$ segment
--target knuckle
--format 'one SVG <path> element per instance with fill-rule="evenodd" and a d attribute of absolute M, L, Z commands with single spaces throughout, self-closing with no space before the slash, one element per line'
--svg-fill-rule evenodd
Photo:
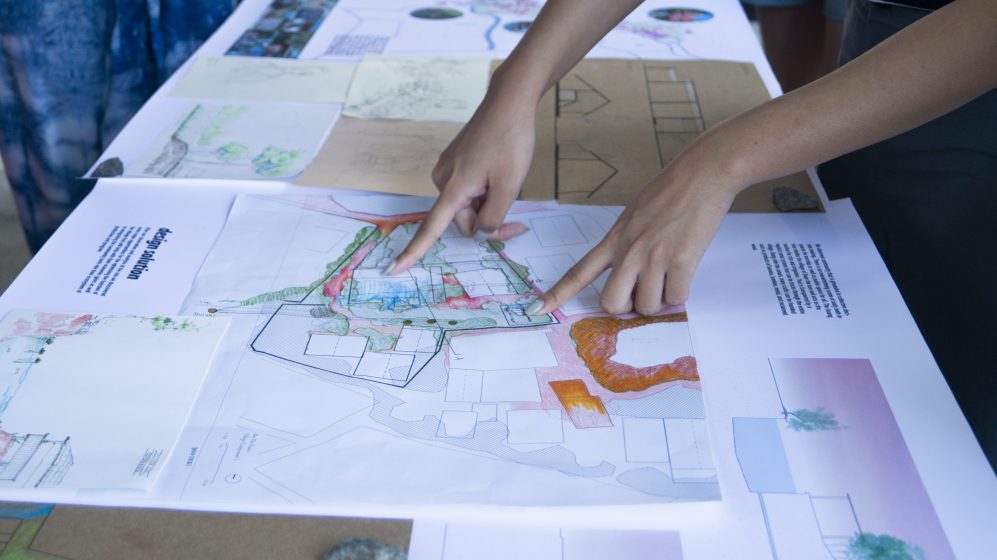
<path fill-rule="evenodd" d="M 638 301 L 635 307 L 636 312 L 642 315 L 647 316 L 656 314 L 660 309 L 660 302 L 653 303 L 648 301 Z"/>
<path fill-rule="evenodd" d="M 698 260 L 695 255 L 687 251 L 677 251 L 671 256 L 669 269 L 678 270 L 685 272 L 690 271 L 695 268 Z"/>
<path fill-rule="evenodd" d="M 684 296 L 670 296 L 666 297 L 666 304 L 669 306 L 676 306 L 685 304 L 687 300 L 687 297 L 683 295 Z"/>
<path fill-rule="evenodd" d="M 665 299 L 666 304 L 670 306 L 681 305 L 685 303 L 688 297 L 688 287 L 681 285 L 674 285 L 676 286 L 671 286 L 666 290 Z"/>
<path fill-rule="evenodd" d="M 477 229 L 487 233 L 491 233 L 498 229 L 502 224 L 502 220 L 490 215 L 479 215 L 478 219 L 476 223 Z"/>
<path fill-rule="evenodd" d="M 627 313 L 632 309 L 629 301 L 625 303 L 610 300 L 609 298 L 603 297 L 600 301 L 600 305 L 606 313 L 617 315 Z"/>

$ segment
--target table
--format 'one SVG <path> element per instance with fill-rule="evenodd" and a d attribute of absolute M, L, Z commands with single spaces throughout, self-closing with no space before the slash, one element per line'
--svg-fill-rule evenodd
<path fill-rule="evenodd" d="M 780 533 L 800 510 L 799 496 L 807 493 L 808 508 L 828 508 L 816 518 L 842 520 L 834 513 L 844 502 L 818 502 L 807 491 L 789 492 L 785 480 L 772 480 L 750 467 L 759 461 L 742 442 L 747 438 L 767 446 L 771 412 L 761 411 L 742 397 L 767 377 L 778 385 L 793 375 L 793 365 L 777 358 L 866 358 L 871 369 L 852 363 L 857 380 L 879 386 L 897 425 L 895 432 L 908 449 L 950 545 L 958 557 L 984 557 L 997 546 L 987 524 L 996 517 L 997 491 L 993 476 L 892 284 L 862 281 L 865 277 L 887 278 L 881 262 L 848 205 L 830 205 L 828 218 L 731 216 L 703 263 L 688 307 L 703 376 L 715 445 L 741 462 L 740 469 L 720 473 L 725 502 L 684 507 L 638 506 L 605 509 L 599 525 L 680 532 L 687 557 L 736 557 L 738 553 L 764 551 L 783 558 L 795 543 Z M 176 278 L 192 279 L 220 230 L 235 192 L 278 193 L 295 190 L 280 182 L 243 183 L 219 181 L 203 185 L 122 179 L 104 180 L 0 300 L 2 311 L 39 302 L 53 309 L 84 311 L 175 312 L 190 287 Z M 82 299 L 67 289 L 89 258 L 78 254 L 106 224 L 114 222 L 125 207 L 131 219 L 148 223 L 170 220 L 186 224 L 190 255 L 173 263 L 172 277 L 153 278 L 128 299 L 127 310 L 119 302 Z M 755 271 L 767 250 L 765 243 L 804 245 L 816 239 L 824 244 L 852 310 L 847 328 L 821 317 L 789 320 L 769 317 L 771 299 L 768 275 L 745 271 L 744 285 L 735 285 L 726 272 L 732 268 Z M 170 517 L 169 524 L 206 523 L 204 514 L 147 511 L 83 510 L 58 505 L 55 512 L 75 521 L 61 525 L 76 533 L 87 522 L 113 529 L 143 519 Z M 741 15 L 727 40 L 680 44 L 689 49 L 698 44 L 706 56 L 753 61 L 773 94 L 779 90 Z M 267 2 L 246 2 L 197 55 L 221 54 L 256 18 Z M 134 119 L 128 129 L 155 130 L 173 101 L 166 98 L 177 77 L 172 78 Z M 405 542 L 404 523 L 339 521 L 334 527 L 369 527 L 382 541 Z M 335 19 L 335 25 L 320 28 L 300 56 L 310 59 L 338 40 L 335 35 L 353 22 Z M 266 518 L 265 523 L 287 523 L 295 529 L 327 531 L 330 525 L 310 519 Z M 239 532 L 262 518 L 247 517 L 237 523 L 224 516 L 220 531 Z M 828 555 L 841 554 L 841 535 L 820 533 Z M 516 510 L 517 520 L 540 522 L 550 510 Z M 115 143 L 110 149 L 124 159 L 134 156 L 142 146 Z M 468 517 L 486 523 L 494 519 L 495 511 L 469 511 Z M 331 513 L 321 508 L 290 507 L 284 513 Z M 564 511 L 566 525 L 585 526 L 576 513 Z M 719 15 L 730 14 L 735 2 L 710 7 Z M 398 44 L 417 51 L 410 38 L 400 33 Z M 73 272 L 63 280 L 52 275 L 55 269 Z M 738 241 L 747 235 L 756 239 L 750 248 Z M 357 9 L 356 3 L 342 2 L 338 9 Z M 216 505 L 216 509 L 240 510 L 240 505 Z M 823 344 L 827 336 L 837 341 L 833 349 Z M 486 35 L 486 43 L 495 46 L 496 36 Z M 447 519 L 447 511 L 439 510 L 434 517 Z M 773 356 L 773 347 L 781 348 L 780 356 Z M 403 1 L 385 4 L 404 7 Z"/>

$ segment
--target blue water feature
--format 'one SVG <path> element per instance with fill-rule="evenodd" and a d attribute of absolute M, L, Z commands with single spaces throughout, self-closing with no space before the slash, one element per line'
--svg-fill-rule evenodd
<path fill-rule="evenodd" d="M 795 486 L 778 425 L 779 420 L 771 418 L 733 418 L 733 429 L 735 453 L 749 490 L 758 493 L 796 493 Z"/>

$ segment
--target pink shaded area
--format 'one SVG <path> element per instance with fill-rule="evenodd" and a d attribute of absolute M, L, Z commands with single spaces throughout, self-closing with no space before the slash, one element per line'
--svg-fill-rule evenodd
<path fill-rule="evenodd" d="M 347 279 L 349 279 L 353 271 L 372 250 L 376 246 L 377 242 L 368 242 L 362 246 L 355 252 L 350 261 L 328 280 L 323 285 L 323 292 L 325 296 L 333 298 L 331 303 L 335 303 L 341 293 Z"/>
<path fill-rule="evenodd" d="M 305 209 L 367 222 L 377 225 L 386 234 L 397 225 L 408 222 L 415 222 L 423 220 L 427 214 L 426 212 L 387 215 L 373 214 L 349 210 L 338 203 L 333 196 L 313 196 L 307 198 L 301 206 Z"/>
<path fill-rule="evenodd" d="M 14 336 L 67 336 L 77 334 L 82 327 L 92 320 L 94 316 L 90 314 L 80 315 L 37 312 L 32 320 L 22 317 L 14 321 L 13 330 L 9 335 Z"/>
<path fill-rule="evenodd" d="M 13 440 L 12 434 L 3 430 L 0 430 L 0 458 L 4 458 L 9 451 L 10 445 Z"/>

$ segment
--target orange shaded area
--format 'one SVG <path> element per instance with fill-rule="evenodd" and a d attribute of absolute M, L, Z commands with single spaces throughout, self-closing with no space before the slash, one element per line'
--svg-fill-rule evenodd
<path fill-rule="evenodd" d="M 574 379 L 572 380 L 550 381 L 549 384 L 554 392 L 563 404 L 566 398 L 591 396 L 584 382 L 580 379 Z"/>
<path fill-rule="evenodd" d="M 576 396 L 565 398 L 561 400 L 562 403 L 569 412 L 569 413 L 575 410 L 595 412 L 603 415 L 607 414 L 606 410 L 600 398 L 593 396 Z"/>
<path fill-rule="evenodd" d="M 687 316 L 684 312 L 669 315 L 623 319 L 612 317 L 593 317 L 582 319 L 571 326 L 570 335 L 576 345 L 578 354 L 589 369 L 597 382 L 608 390 L 615 392 L 640 391 L 661 383 L 673 381 L 699 381 L 695 358 L 691 356 L 680 357 L 671 363 L 638 368 L 614 362 L 609 359 L 615 354 L 617 338 L 620 331 L 654 323 L 667 322 L 687 322 Z"/>
<path fill-rule="evenodd" d="M 583 380 L 579 379 L 565 380 L 550 381 L 549 384 L 576 427 L 580 429 L 612 426 L 612 422 L 603 404 L 601 398 L 591 395 Z"/>

